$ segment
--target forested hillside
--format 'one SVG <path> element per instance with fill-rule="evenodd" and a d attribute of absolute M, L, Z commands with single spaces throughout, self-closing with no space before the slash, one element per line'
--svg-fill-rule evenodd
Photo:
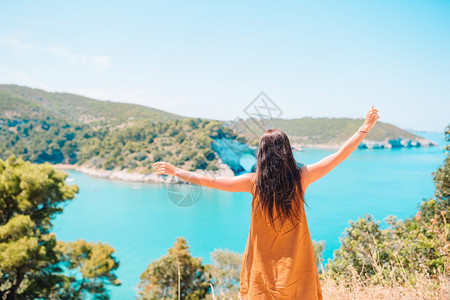
<path fill-rule="evenodd" d="M 40 163 L 45 162 L 84 165 L 92 168 L 109 170 L 124 169 L 143 173 L 150 172 L 152 163 L 162 160 L 171 162 L 177 166 L 193 170 L 199 169 L 218 170 L 218 155 L 212 146 L 215 139 L 225 138 L 256 145 L 264 129 L 249 119 L 236 125 L 242 129 L 239 134 L 233 131 L 234 125 L 227 122 L 197 118 L 193 119 L 139 105 L 96 100 L 81 96 L 64 93 L 55 93 L 14 85 L 0 85 L 0 158 L 5 159 L 12 154 L 32 162 Z M 342 145 L 357 129 L 364 121 L 355 119 L 304 118 L 292 120 L 272 119 L 262 127 L 275 127 L 284 130 L 290 137 L 293 143 L 303 145 Z M 386 139 L 406 138 L 417 141 L 425 145 L 427 141 L 418 136 L 386 123 L 379 122 L 367 136 L 368 140 L 386 142 Z"/>
<path fill-rule="evenodd" d="M 53 163 L 84 164 L 96 168 L 110 170 L 118 168 L 146 172 L 150 171 L 152 163 L 163 159 L 172 162 L 176 165 L 193 170 L 200 169 L 217 170 L 217 156 L 211 148 L 214 138 L 237 138 L 230 129 L 225 128 L 220 121 L 187 118 L 139 105 L 101 101 L 64 93 L 50 93 L 40 90 L 10 85 L 0 85 L 0 158 L 6 158 L 12 154 L 33 162 L 41 163 L 47 161 Z"/>

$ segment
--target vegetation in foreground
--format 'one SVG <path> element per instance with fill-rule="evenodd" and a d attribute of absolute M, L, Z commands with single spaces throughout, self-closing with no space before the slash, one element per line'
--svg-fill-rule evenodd
<path fill-rule="evenodd" d="M 381 299 L 390 297 L 396 299 L 447 299 L 450 292 L 450 240 L 449 236 L 450 224 L 450 156 L 448 155 L 449 145 L 444 148 L 446 152 L 445 163 L 433 173 L 433 178 L 436 188 L 434 197 L 422 202 L 415 217 L 404 220 L 398 220 L 393 216 L 388 216 L 385 220 L 388 227 L 382 230 L 379 222 L 375 221 L 370 215 L 351 223 L 341 240 L 341 247 L 335 251 L 333 260 L 329 261 L 326 269 L 322 274 L 325 294 L 329 296 L 334 295 L 339 295 L 338 299 Z M 450 143 L 450 124 L 445 131 L 446 141 Z"/>
<path fill-rule="evenodd" d="M 113 255 L 115 250 L 109 245 L 101 243 L 92 243 L 81 240 L 70 242 L 58 241 L 52 231 L 52 218 L 63 211 L 62 204 L 73 199 L 78 191 L 78 187 L 74 185 L 69 186 L 65 182 L 67 174 L 55 171 L 50 164 L 39 165 L 24 161 L 11 156 L 6 161 L 0 160 L 0 299 L 85 299 L 88 293 L 98 299 L 108 299 L 107 285 L 121 285 L 114 272 L 120 264 Z"/>

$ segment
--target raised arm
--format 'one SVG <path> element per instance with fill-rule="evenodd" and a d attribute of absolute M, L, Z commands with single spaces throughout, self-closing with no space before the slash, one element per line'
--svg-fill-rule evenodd
<path fill-rule="evenodd" d="M 159 175 L 165 174 L 175 176 L 195 184 L 211 188 L 213 188 L 231 192 L 247 192 L 251 193 L 251 189 L 252 183 L 251 179 L 254 173 L 243 174 L 238 176 L 222 177 L 213 177 L 195 172 L 187 171 L 176 167 L 166 162 L 158 162 L 153 164 L 153 165 L 157 170 L 156 174 Z"/>
<path fill-rule="evenodd" d="M 344 144 L 338 151 L 324 158 L 318 162 L 313 164 L 303 166 L 302 168 L 304 172 L 303 181 L 306 186 L 319 179 L 327 174 L 338 165 L 343 161 L 355 150 L 375 124 L 379 117 L 377 113 L 379 111 L 372 106 L 370 110 L 367 112 L 365 122 Z"/>

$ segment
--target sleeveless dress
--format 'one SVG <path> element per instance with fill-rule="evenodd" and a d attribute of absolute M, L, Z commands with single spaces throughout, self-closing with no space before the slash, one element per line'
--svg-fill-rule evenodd
<path fill-rule="evenodd" d="M 242 267 L 240 277 L 240 298 L 244 300 L 251 299 L 301 299 L 310 300 L 323 299 L 313 248 L 305 213 L 304 203 L 297 202 L 298 214 L 294 222 L 277 222 L 275 210 L 275 226 L 270 225 L 268 219 L 258 206 L 258 199 L 254 197 L 252 201 L 251 223 L 247 242 L 243 257 Z"/>

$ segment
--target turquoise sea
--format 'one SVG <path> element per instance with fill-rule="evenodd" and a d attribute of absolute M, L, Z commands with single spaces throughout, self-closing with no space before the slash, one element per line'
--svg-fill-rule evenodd
<path fill-rule="evenodd" d="M 169 197 L 170 188 L 165 184 L 135 183 L 96 178 L 74 171 L 67 171 L 70 176 L 67 183 L 79 185 L 81 191 L 74 200 L 66 204 L 64 212 L 56 217 L 54 231 L 59 239 L 69 241 L 80 239 L 96 242 L 101 241 L 114 246 L 120 265 L 117 274 L 122 283 L 120 287 L 110 287 L 112 299 L 133 299 L 141 274 L 150 262 L 165 255 L 178 237 L 186 237 L 193 256 L 202 257 L 204 262 L 210 263 L 210 253 L 215 249 L 227 249 L 239 252 L 244 251 L 249 228 L 251 195 L 244 193 L 232 193 L 203 188 L 197 202 L 189 207 L 177 207 Z M 420 133 L 420 135 L 437 142 L 440 146 L 427 148 L 405 148 L 389 150 L 377 149 L 356 150 L 342 163 L 324 177 L 310 185 L 306 193 L 308 223 L 313 240 L 326 242 L 324 256 L 326 260 L 332 257 L 333 250 L 339 248 L 339 238 L 350 221 L 369 213 L 382 222 L 387 215 L 395 215 L 401 219 L 413 216 L 422 200 L 433 196 L 434 186 L 431 173 L 443 163 L 446 154 L 442 149 L 445 144 L 443 133 Z M 328 150 L 306 149 L 295 153 L 295 157 L 299 162 L 311 164 L 334 152 Z"/>

